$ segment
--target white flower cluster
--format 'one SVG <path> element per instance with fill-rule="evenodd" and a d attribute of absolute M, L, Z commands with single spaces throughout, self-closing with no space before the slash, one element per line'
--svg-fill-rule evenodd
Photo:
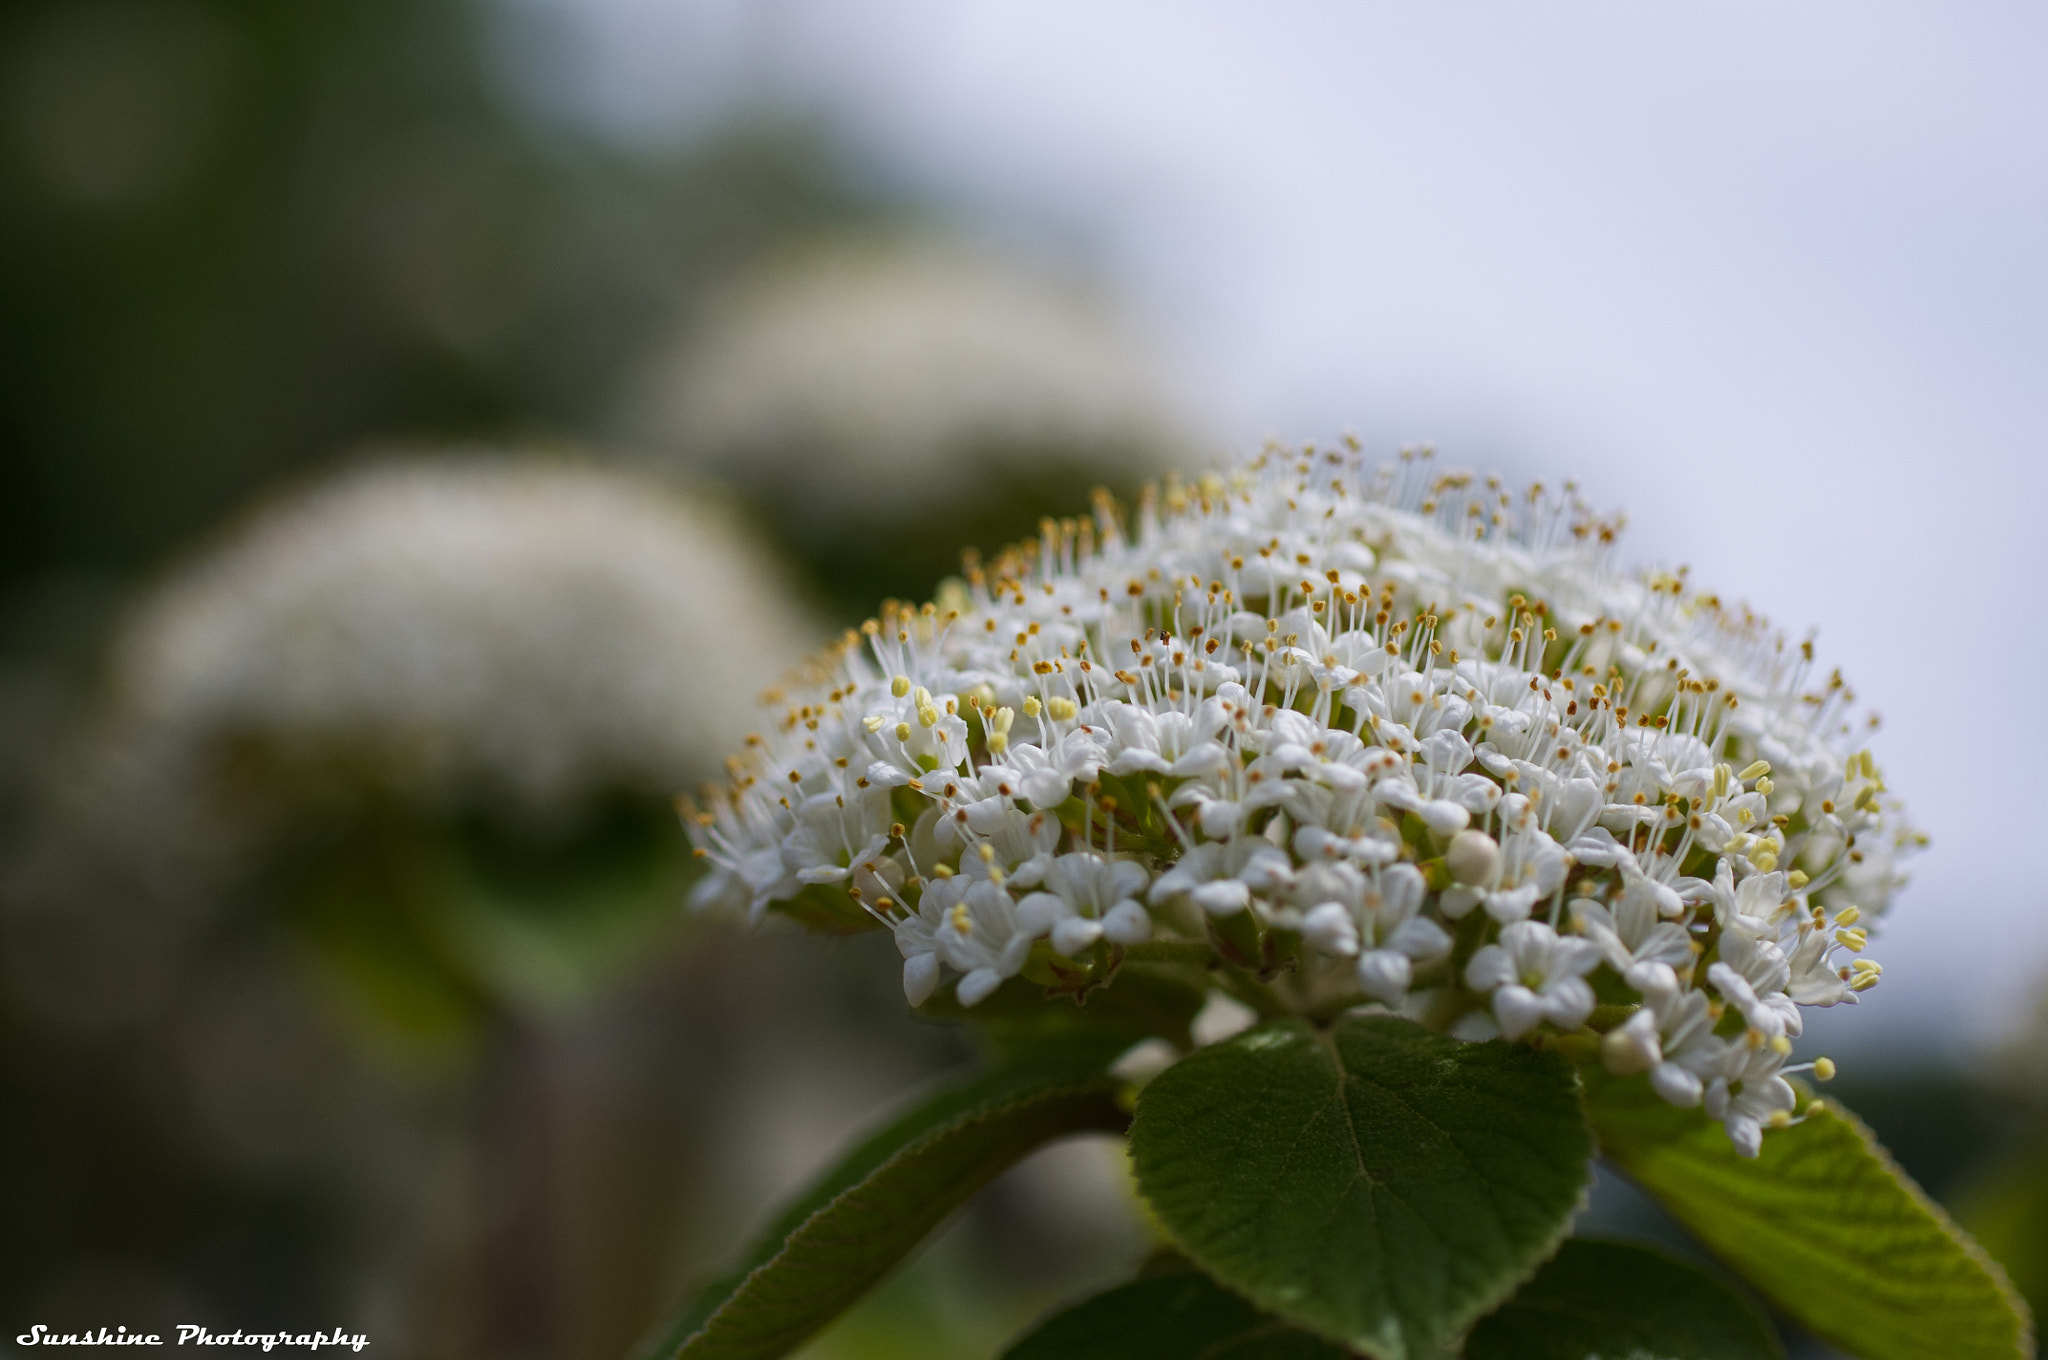
<path fill-rule="evenodd" d="M 1182 429 L 1180 397 L 1114 306 L 1069 279 L 941 239 L 844 243 L 780 260 L 734 287 L 690 340 L 652 368 L 624 419 L 638 442 L 739 484 L 773 483 L 783 514 L 838 523 L 851 515 L 896 517 L 996 494 L 1031 471 L 1019 461 L 1062 448 L 1118 459 L 1117 475 L 1134 481 L 1166 470 Z"/>
<path fill-rule="evenodd" d="M 1795 1109 L 1786 1066 L 1804 1007 L 1851 1001 L 1879 979 L 1864 933 L 1899 885 L 1894 860 L 1917 842 L 1846 717 L 1854 696 L 1754 615 L 1688 589 L 1684 574 L 1621 575 L 1609 565 L 1617 528 L 1565 495 L 1437 469 L 1426 455 L 1375 468 L 1348 450 L 1269 451 L 1231 474 L 1150 492 L 1128 527 L 1105 499 L 1090 520 L 1053 524 L 929 606 L 887 610 L 782 697 L 774 733 L 755 739 L 692 830 L 711 867 L 696 900 L 841 923 L 864 912 L 895 932 L 913 1005 L 950 980 L 969 1006 L 1015 975 L 1076 991 L 1179 939 L 1266 983 L 1278 1004 L 1319 1016 L 1374 1003 L 1467 1038 L 1593 1032 L 1611 1070 L 1646 1074 L 1664 1100 L 1708 1109 L 1746 1155 Z"/>
<path fill-rule="evenodd" d="M 557 808 L 611 786 L 668 787 L 715 770 L 726 732 L 748 720 L 756 676 L 775 673 L 803 650 L 809 628 L 765 556 L 729 514 L 644 478 L 542 458 L 453 457 L 367 466 L 271 508 L 154 593 L 117 640 L 116 681 L 125 727 L 164 758 L 202 759 L 251 741 L 289 756 L 343 757 L 398 786 L 439 798 L 484 788 L 536 807 Z"/>

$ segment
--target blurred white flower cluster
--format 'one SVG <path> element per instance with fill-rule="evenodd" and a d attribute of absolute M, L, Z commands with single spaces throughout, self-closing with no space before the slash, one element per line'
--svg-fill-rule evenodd
<path fill-rule="evenodd" d="M 629 423 L 635 439 L 738 483 L 775 482 L 780 512 L 836 522 L 878 512 L 893 515 L 999 492 L 1033 461 L 1051 454 L 1114 456 L 1133 481 L 1162 470 L 1181 423 L 1182 405 L 1111 307 L 1073 282 L 955 242 L 917 238 L 836 246 L 777 261 L 734 288 L 693 335 L 650 374 Z"/>
<path fill-rule="evenodd" d="M 1852 1001 L 1879 979 L 1864 935 L 1900 883 L 1894 860 L 1917 842 L 1848 717 L 1853 695 L 1755 615 L 1689 588 L 1683 574 L 1620 575 L 1610 564 L 1618 524 L 1592 515 L 1574 496 L 1437 470 L 1426 456 L 1374 467 L 1353 449 L 1267 453 L 1227 475 L 1149 493 L 1129 525 L 1105 499 L 1090 519 L 1054 523 L 935 603 L 871 621 L 785 696 L 692 830 L 712 868 L 696 900 L 826 922 L 866 913 L 895 932 L 913 1005 L 949 982 L 969 1006 L 1015 975 L 1078 993 L 1165 939 L 1202 942 L 1306 1014 L 1376 1003 L 1470 1039 L 1602 1027 L 1604 1061 L 1679 1106 L 1705 1105 L 1746 1155 L 1795 1111 L 1787 1064 L 1804 1008 Z"/>
<path fill-rule="evenodd" d="M 234 538 L 166 584 L 125 630 L 116 664 L 118 695 L 128 725 L 160 749 L 218 754 L 255 742 L 274 760 L 342 763 L 407 794 L 445 801 L 479 793 L 543 811 L 609 787 L 667 788 L 716 769 L 724 733 L 751 711 L 756 687 L 800 654 L 809 631 L 773 566 L 722 510 L 640 477 L 554 461 L 476 457 L 372 465 L 261 513 Z"/>

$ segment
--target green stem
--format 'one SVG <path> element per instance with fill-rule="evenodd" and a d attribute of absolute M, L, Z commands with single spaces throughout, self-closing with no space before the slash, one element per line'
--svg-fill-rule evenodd
<path fill-rule="evenodd" d="M 1211 969 L 1211 977 L 1216 985 L 1234 998 L 1251 1007 L 1263 1020 L 1298 1013 L 1296 1008 L 1290 1005 L 1271 987 L 1232 965 L 1219 963 Z"/>

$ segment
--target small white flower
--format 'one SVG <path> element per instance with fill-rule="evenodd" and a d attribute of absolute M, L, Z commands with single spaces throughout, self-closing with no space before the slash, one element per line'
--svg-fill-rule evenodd
<path fill-rule="evenodd" d="M 1855 994 L 1833 965 L 1833 952 L 1837 945 L 1831 930 L 1808 923 L 1800 927 L 1793 949 L 1787 958 L 1786 994 L 1796 1005 L 1827 1007 L 1856 1000 Z"/>
<path fill-rule="evenodd" d="M 858 792 L 851 800 L 842 794 L 820 793 L 804 800 L 797 810 L 797 824 L 785 841 L 783 853 L 799 881 L 806 884 L 837 883 L 865 876 L 872 879 L 887 878 L 900 884 L 902 870 L 887 857 L 891 824 L 888 791 L 879 787 Z"/>
<path fill-rule="evenodd" d="M 1042 882 L 1062 837 L 1062 827 L 1052 812 L 1026 813 L 1020 809 L 1011 809 L 999 818 L 981 823 L 977 829 L 979 838 L 972 853 L 961 857 L 963 872 L 985 874 L 984 864 L 993 864 L 1002 871 L 1013 888 L 1032 888 Z M 987 845 L 990 856 L 985 862 L 979 850 Z"/>
<path fill-rule="evenodd" d="M 1227 916 L 1249 908 L 1254 898 L 1247 877 L 1263 871 L 1267 874 L 1290 874 L 1293 868 L 1284 851 L 1257 837 L 1243 837 L 1228 841 L 1203 843 L 1187 851 L 1176 864 L 1151 883 L 1148 899 L 1157 906 L 1182 895 L 1211 916 Z"/>
<path fill-rule="evenodd" d="M 1707 981 L 1743 1014 L 1749 1025 L 1767 1037 L 1798 1036 L 1804 1025 L 1796 1002 L 1784 991 L 1790 980 L 1790 969 L 1784 954 L 1774 940 L 1752 930 L 1751 924 L 1757 918 L 1736 915 L 1720 936 L 1721 959 L 1709 967 Z"/>
<path fill-rule="evenodd" d="M 1006 754 L 1006 762 L 1021 772 L 1023 796 L 1038 808 L 1056 808 L 1070 796 L 1075 781 L 1091 782 L 1103 766 L 1103 749 L 1090 733 L 1069 733 L 1054 742 L 1048 751 L 1026 742 L 1012 745 Z"/>
<path fill-rule="evenodd" d="M 1017 904 L 1018 929 L 1035 938 L 1049 936 L 1056 953 L 1076 956 L 1101 937 L 1123 945 L 1142 943 L 1151 933 L 1150 917 L 1136 898 L 1150 880 L 1144 867 L 1130 861 L 1112 861 L 1091 852 L 1073 852 L 1053 859 L 1043 872 L 1043 890 L 1028 895 Z"/>
<path fill-rule="evenodd" d="M 1030 952 L 1031 936 L 1018 929 L 1014 902 L 1006 888 L 991 879 L 960 875 L 925 888 L 924 899 L 937 899 L 934 910 L 927 914 L 921 902 L 919 916 L 930 923 L 937 958 L 963 975 L 956 990 L 961 1005 L 972 1007 L 1021 969 Z M 911 986 L 906 968 L 906 992 Z"/>
<path fill-rule="evenodd" d="M 1359 934 L 1353 912 L 1340 902 L 1332 900 L 1322 902 L 1304 913 L 1301 933 L 1310 945 L 1326 955 L 1354 959 L 1359 953 Z"/>
<path fill-rule="evenodd" d="M 1724 1061 L 1726 1042 L 1712 1034 L 1714 1020 L 1705 996 L 1695 991 L 1681 989 L 1676 978 L 1664 965 L 1651 964 L 1644 974 L 1646 1002 L 1626 1022 L 1603 1037 L 1602 1056 L 1608 1069 L 1620 1075 L 1647 1073 L 1654 1091 L 1667 1102 L 1687 1109 L 1702 1101 L 1705 1080 L 1717 1074 Z M 1664 969 L 1662 976 L 1647 970 Z"/>
<path fill-rule="evenodd" d="M 1705 1089 L 1703 1103 L 1707 1115 L 1723 1122 L 1738 1154 L 1751 1158 L 1758 1156 L 1764 1127 L 1788 1119 L 1796 1108 L 1796 1094 L 1779 1073 L 1786 1059 L 1770 1045 L 1733 1044 L 1728 1047 L 1719 1070 Z"/>
<path fill-rule="evenodd" d="M 1640 992 L 1646 990 L 1645 980 L 1652 975 L 1638 970 L 1645 964 L 1663 964 L 1675 970 L 1692 962 L 1692 941 L 1685 928 L 1660 918 L 1658 899 L 1644 879 L 1627 886 L 1611 912 L 1604 904 L 1588 899 L 1575 899 L 1568 906 L 1580 933 L 1600 947 L 1607 962 Z"/>
<path fill-rule="evenodd" d="M 1584 976 L 1600 963 L 1600 950 L 1588 940 L 1559 936 L 1551 927 L 1541 922 L 1521 921 L 1503 927 L 1499 942 L 1478 950 L 1466 966 L 1466 982 L 1476 991 L 1491 994 L 1494 1013 L 1506 1038 L 1519 1039 L 1546 1021 L 1562 1029 L 1576 1029 L 1593 1010 L 1596 996 Z"/>
<path fill-rule="evenodd" d="M 1230 765 L 1229 752 L 1215 739 L 1224 724 L 1222 714 L 1206 706 L 1193 717 L 1175 709 L 1156 714 L 1136 704 L 1112 701 L 1104 705 L 1106 719 L 1114 733 L 1117 750 L 1109 765 L 1110 772 L 1119 776 L 1142 772 L 1181 777 L 1218 772 Z"/>
<path fill-rule="evenodd" d="M 1359 932 L 1361 949 L 1357 967 L 1360 988 L 1368 995 L 1393 1006 L 1407 993 L 1415 963 L 1447 955 L 1454 941 L 1440 923 L 1421 915 L 1427 886 L 1413 865 L 1395 864 L 1383 870 L 1357 875 L 1362 881 L 1359 896 L 1350 904 Z"/>

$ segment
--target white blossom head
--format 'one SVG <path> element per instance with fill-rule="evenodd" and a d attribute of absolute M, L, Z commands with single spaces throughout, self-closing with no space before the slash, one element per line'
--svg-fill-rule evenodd
<path fill-rule="evenodd" d="M 1617 1073 L 1642 1073 L 1673 1104 L 1707 1106 L 1743 1151 L 1792 1114 L 1783 1079 L 1804 1008 L 1852 1002 L 1879 979 L 1864 947 L 1900 882 L 1897 860 L 1921 842 L 1886 786 L 1842 680 L 1751 612 L 1691 587 L 1684 572 L 1625 573 L 1613 563 L 1619 521 L 1594 514 L 1573 493 L 1438 469 L 1426 454 L 1377 467 L 1350 447 L 1268 452 L 1225 474 L 1164 483 L 1126 517 L 1105 496 L 1089 518 L 1052 523 L 922 608 L 890 608 L 774 701 L 769 722 L 692 823 L 709 868 L 696 899 L 848 929 L 867 922 L 895 932 L 913 1004 L 950 985 L 970 1005 L 1013 976 L 1072 992 L 1108 980 L 1132 952 L 1175 941 L 1264 979 L 1277 1004 L 1312 1015 L 1378 1005 L 1471 1038 L 1582 1034 Z"/>
<path fill-rule="evenodd" d="M 129 745 L 188 773 L 254 749 L 279 764 L 342 767 L 400 793 L 442 803 L 481 796 L 537 810 L 560 809 L 607 787 L 661 790 L 715 770 L 728 731 L 750 711 L 756 689 L 800 652 L 810 630 L 769 562 L 725 511 L 643 478 L 559 461 L 474 457 L 370 465 L 268 508 L 148 597 L 121 633 L 114 656 L 118 720 Z"/>
<path fill-rule="evenodd" d="M 1131 486 L 1164 472 L 1181 437 L 1184 402 L 1108 299 L 1074 279 L 941 238 L 846 242 L 775 259 L 735 285 L 643 379 L 624 421 L 631 441 L 689 472 L 715 474 L 774 504 L 776 522 L 796 533 L 864 534 L 871 550 L 896 531 L 922 536 L 921 517 L 941 509 L 991 518 L 1032 488 L 1065 482 Z M 960 544 L 934 545 L 939 574 L 949 568 Z"/>

